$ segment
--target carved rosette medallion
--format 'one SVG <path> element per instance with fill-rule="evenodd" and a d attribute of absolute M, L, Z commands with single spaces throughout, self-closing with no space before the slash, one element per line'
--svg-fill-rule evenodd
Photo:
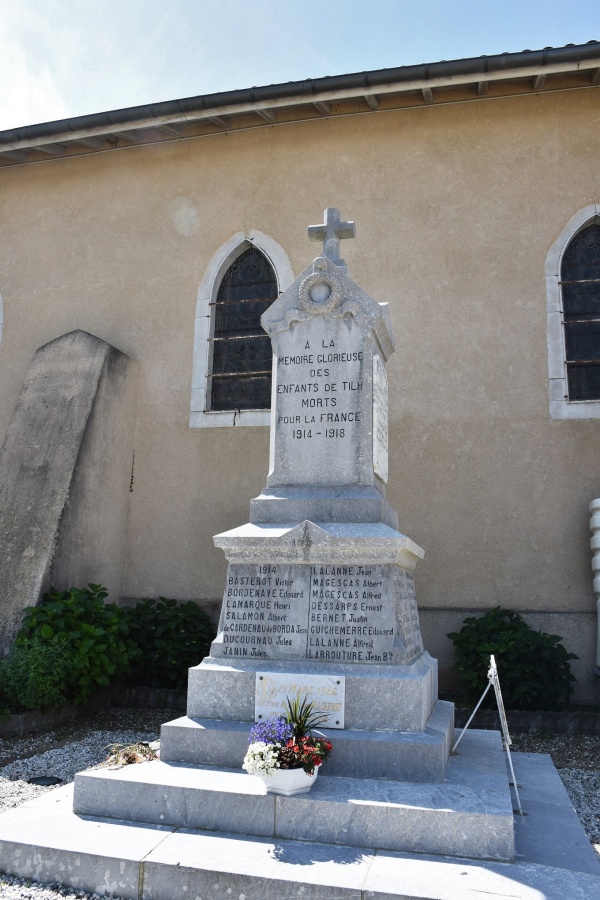
<path fill-rule="evenodd" d="M 299 290 L 299 298 L 302 308 L 311 315 L 317 315 L 324 316 L 330 314 L 341 304 L 343 297 L 343 287 L 340 280 L 333 273 L 329 272 L 323 259 L 316 259 L 314 266 L 314 272 L 302 281 Z"/>

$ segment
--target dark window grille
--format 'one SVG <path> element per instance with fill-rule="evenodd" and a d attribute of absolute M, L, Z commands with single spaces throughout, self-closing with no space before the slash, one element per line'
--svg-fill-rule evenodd
<path fill-rule="evenodd" d="M 272 266 L 263 254 L 255 248 L 250 248 L 237 258 L 225 274 L 218 291 L 216 301 L 212 303 L 213 327 L 211 341 L 210 410 L 226 411 L 270 408 L 271 388 L 272 352 L 270 339 L 261 326 L 259 318 L 277 297 L 277 280 Z"/>
<path fill-rule="evenodd" d="M 565 338 L 568 397 L 569 401 L 593 400 L 600 399 L 600 225 L 592 224 L 577 234 L 565 251 L 561 266 L 561 279 L 564 333 Z"/>

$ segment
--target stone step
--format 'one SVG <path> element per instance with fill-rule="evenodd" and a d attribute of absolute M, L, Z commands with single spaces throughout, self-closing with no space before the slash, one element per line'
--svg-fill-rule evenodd
<path fill-rule="evenodd" d="M 469 856 L 475 858 L 510 859 L 514 856 L 513 811 L 504 761 L 492 739 L 478 741 L 484 756 L 472 763 L 467 755 L 452 759 L 445 784 L 425 784 L 320 775 L 310 793 L 289 797 L 267 794 L 261 781 L 239 770 L 202 767 L 159 761 L 112 770 L 104 768 L 78 774 L 75 780 L 74 811 L 82 815 L 121 819 L 152 824 L 345 845 L 368 846 L 378 849 Z"/>
<path fill-rule="evenodd" d="M 207 657 L 197 666 L 189 669 L 187 713 L 191 718 L 207 718 L 254 722 L 257 684 L 257 675 L 291 676 L 300 683 L 303 675 L 341 676 L 345 679 L 344 728 L 359 730 L 383 730 L 420 733 L 426 728 L 438 702 L 438 662 L 425 651 L 409 664 L 398 666 L 374 664 L 346 663 L 335 664 L 304 660 L 231 659 Z"/>
<path fill-rule="evenodd" d="M 196 831 L 79 816 L 72 813 L 72 786 L 55 789 L 23 805 L 0 814 L 0 871 L 45 883 L 61 883 L 72 888 L 135 900 L 171 900 L 183 898 L 266 900 L 301 897 L 307 900 L 456 900 L 504 899 L 587 900 L 600 895 L 600 869 L 588 844 L 589 861 L 580 859 L 572 842 L 580 840 L 581 826 L 569 805 L 552 805 L 556 827 L 548 833 L 542 790 L 539 804 L 528 811 L 527 825 L 534 838 L 536 853 L 530 858 L 528 842 L 518 862 L 500 862 L 410 854 L 354 847 Z M 514 762 L 519 782 L 522 778 L 517 753 Z M 571 819 L 579 830 L 572 836 Z"/>
<path fill-rule="evenodd" d="M 421 782 L 440 782 L 444 779 L 453 733 L 453 704 L 438 702 L 423 733 L 351 730 L 319 730 L 334 743 L 335 751 L 326 764 L 326 774 L 334 776 L 366 777 Z M 163 725 L 161 729 L 161 757 L 164 762 L 178 762 L 196 765 L 212 765 L 240 769 L 248 746 L 248 737 L 252 722 L 196 718 L 186 716 Z"/>

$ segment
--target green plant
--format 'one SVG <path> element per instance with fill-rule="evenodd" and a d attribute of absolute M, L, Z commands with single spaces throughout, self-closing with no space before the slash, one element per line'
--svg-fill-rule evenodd
<path fill-rule="evenodd" d="M 62 705 L 67 699 L 67 686 L 69 678 L 70 656 L 70 649 L 66 641 L 46 642 L 37 638 L 32 638 L 13 646 L 8 657 L 0 662 L 0 680 L 2 684 L 3 704 L 12 711 Z"/>
<path fill-rule="evenodd" d="M 318 712 L 315 708 L 315 703 L 308 700 L 306 694 L 302 699 L 298 693 L 293 699 L 286 697 L 286 721 L 291 725 L 293 732 L 293 738 L 297 741 L 302 738 L 311 734 L 311 730 L 320 726 L 326 722 L 328 717 L 326 713 Z"/>
<path fill-rule="evenodd" d="M 52 589 L 38 606 L 26 608 L 21 629 L 17 635 L 16 646 L 24 647 L 32 640 L 53 644 L 68 643 L 68 673 L 65 679 L 66 693 L 77 702 L 85 702 L 97 687 L 106 686 L 127 670 L 131 662 L 140 652 L 128 636 L 129 628 L 126 612 L 114 604 L 104 603 L 108 593 L 101 585 L 89 584 L 87 588 L 80 589 L 74 588 L 60 592 Z"/>
<path fill-rule="evenodd" d="M 131 637 L 140 651 L 127 680 L 133 683 L 154 687 L 186 688 L 187 674 L 189 668 L 198 664 L 208 652 L 216 631 L 207 614 L 192 601 L 182 602 L 162 597 L 158 599 L 148 599 L 138 602 L 135 607 L 126 608 Z"/>
<path fill-rule="evenodd" d="M 464 699 L 472 705 L 478 701 L 487 684 L 487 674 L 491 654 L 495 655 L 505 707 L 515 709 L 544 710 L 557 709 L 568 702 L 574 679 L 570 669 L 570 660 L 579 658 L 574 654 L 568 652 L 561 642 L 563 638 L 534 630 L 515 612 L 497 606 L 480 618 L 472 617 L 465 619 L 461 630 L 447 635 L 453 641 L 456 669 Z M 493 692 L 489 692 L 483 705 L 492 706 L 495 702 Z"/>

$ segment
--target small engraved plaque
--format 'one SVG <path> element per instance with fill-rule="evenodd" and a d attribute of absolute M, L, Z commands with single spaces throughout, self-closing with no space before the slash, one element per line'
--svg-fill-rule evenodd
<path fill-rule="evenodd" d="M 345 680 L 343 676 L 332 676 L 288 674 L 269 672 L 256 673 L 255 703 L 255 721 L 261 721 L 273 716 L 286 715 L 286 697 L 293 699 L 298 695 L 315 703 L 315 709 L 327 715 L 327 720 L 323 723 L 322 728 L 344 728 Z"/>
<path fill-rule="evenodd" d="M 373 468 L 375 473 L 383 482 L 387 483 L 388 477 L 388 382 L 385 367 L 379 356 L 376 352 L 373 358 Z"/>

